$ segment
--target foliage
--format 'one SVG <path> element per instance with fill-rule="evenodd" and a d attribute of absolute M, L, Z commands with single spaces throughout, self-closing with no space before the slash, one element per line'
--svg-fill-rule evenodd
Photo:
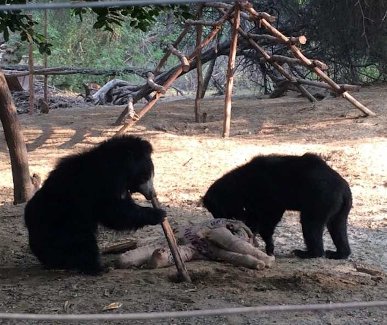
<path fill-rule="evenodd" d="M 16 11 L 0 11 L 0 33 L 2 33 L 5 41 L 9 41 L 10 33 L 18 32 L 22 41 L 34 42 L 38 47 L 40 53 L 51 53 L 51 44 L 46 41 L 44 35 L 36 32 L 35 30 L 35 26 L 37 23 L 31 16 L 27 14 L 23 14 L 20 10 Z M 25 3 L 25 1 L 19 0 L 8 0 L 10 1 L 1 0 L 0 4 L 14 4 Z"/>
<path fill-rule="evenodd" d="M 328 64 L 330 76 L 338 82 L 353 83 L 362 83 L 377 80 L 387 80 L 387 0 L 348 0 L 344 1 L 330 0 L 278 0 L 274 1 L 256 0 L 254 4 L 258 11 L 265 11 L 277 17 L 276 27 L 286 35 L 294 36 L 307 35 L 308 43 L 301 48 L 308 58 L 316 58 Z M 287 46 L 277 45 L 271 49 L 274 54 L 288 55 Z M 308 72 L 304 69 L 300 69 L 296 72 L 301 72 L 300 76 L 305 76 Z M 267 33 L 262 29 L 255 32 L 259 33 Z"/>
<path fill-rule="evenodd" d="M 114 32 L 117 26 L 122 26 L 124 21 L 129 21 L 131 27 L 138 29 L 144 32 L 148 30 L 156 21 L 157 17 L 163 12 L 172 11 L 178 17 L 186 18 L 190 16 L 188 6 L 184 5 L 178 6 L 172 4 L 167 6 L 146 6 L 140 7 L 134 6 L 121 8 L 79 8 L 72 10 L 73 15 L 77 16 L 82 20 L 86 14 L 91 12 L 95 14 L 96 21 L 93 25 L 93 29 L 102 29 L 106 31 Z M 47 42 L 43 34 L 37 33 L 35 29 L 38 22 L 31 17 L 33 16 L 23 13 L 19 9 L 14 11 L 0 12 L 0 33 L 2 33 L 5 41 L 8 41 L 10 32 L 19 32 L 22 41 L 34 42 L 38 47 L 40 53 L 44 53 L 51 54 L 51 48 L 52 44 Z M 0 0 L 0 4 L 17 4 L 26 3 L 26 0 Z"/>
<path fill-rule="evenodd" d="M 95 30 L 92 27 L 96 19 L 96 14 L 92 13 L 86 15 L 80 20 L 75 16 L 69 15 L 69 10 L 57 10 L 48 12 L 48 37 L 53 45 L 52 55 L 48 59 L 49 66 L 66 66 L 87 67 L 99 69 L 110 68 L 121 68 L 128 66 L 152 70 L 155 64 L 164 54 L 163 49 L 159 44 L 171 42 L 176 39 L 179 29 L 175 32 L 170 27 L 171 13 L 162 13 L 154 24 L 145 32 L 133 29 L 126 21 L 120 26 L 116 26 L 113 33 L 99 29 Z M 91 81 L 103 84 L 108 80 L 109 76 L 66 75 L 51 77 L 53 82 L 56 86 L 79 91 L 82 87 L 82 83 Z M 142 76 L 128 75 L 115 76 L 134 83 L 143 82 Z M 36 15 L 36 20 L 40 22 L 39 26 L 43 25 L 43 14 Z M 41 64 L 43 58 L 36 53 L 36 64 Z"/>
<path fill-rule="evenodd" d="M 178 17 L 188 18 L 190 15 L 188 10 L 188 6 L 182 6 L 169 5 L 165 6 L 142 6 L 144 7 L 133 6 L 122 8 L 94 8 L 90 9 L 84 8 L 73 10 L 74 14 L 78 16 L 82 21 L 84 14 L 91 11 L 94 12 L 97 16 L 96 22 L 94 23 L 93 28 L 98 29 L 103 29 L 112 32 L 117 25 L 122 27 L 122 23 L 126 20 L 129 21 L 131 27 L 139 29 L 144 32 L 145 32 L 155 23 L 158 16 L 165 11 L 170 11 L 174 12 L 175 16 Z M 90 2 L 95 0 L 86 0 Z"/>
<path fill-rule="evenodd" d="M 167 5 L 169 6 L 152 6 L 116 8 L 83 8 L 71 10 L 48 10 L 48 40 L 45 39 L 43 31 L 43 11 L 34 11 L 30 14 L 25 14 L 20 11 L 0 12 L 0 30 L 3 34 L 5 42 L 9 40 L 10 33 L 17 33 L 22 41 L 34 42 L 37 46 L 39 53 L 53 54 L 49 60 L 51 66 L 73 65 L 77 66 L 99 68 L 113 68 L 121 66 L 125 62 L 142 67 L 149 65 L 151 60 L 160 58 L 163 53 L 156 45 L 145 44 L 145 40 L 153 33 L 148 31 L 161 26 L 157 21 L 164 15 L 172 15 L 177 18 L 185 18 L 190 17 L 188 6 Z M 79 89 L 83 81 L 84 76 L 62 76 L 52 78 L 57 83 L 66 87 Z M 25 3 L 25 0 L 11 0 L 6 3 L 12 4 Z M 164 36 L 164 40 L 173 37 L 174 33 L 161 34 L 159 36 Z M 96 82 L 104 82 L 106 77 L 95 77 Z M 36 55 L 38 64 L 42 56 Z M 133 44 L 140 45 L 142 47 L 132 46 Z M 0 0 L 1 5 L 6 2 Z"/>
<path fill-rule="evenodd" d="M 311 18 L 314 23 L 310 25 L 308 32 L 311 38 L 318 40 L 322 50 L 325 59 L 338 69 L 337 78 L 360 82 L 364 81 L 362 75 L 368 71 L 374 74 L 375 69 L 366 68 L 372 65 L 381 67 L 387 64 L 387 43 L 386 39 L 387 27 L 386 17 L 387 11 L 387 4 L 385 0 L 350 0 L 346 1 L 324 0 L 309 0 L 308 2 Z"/>

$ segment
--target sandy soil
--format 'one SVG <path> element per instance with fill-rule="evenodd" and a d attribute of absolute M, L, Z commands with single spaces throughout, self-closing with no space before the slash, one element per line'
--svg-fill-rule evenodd
<path fill-rule="evenodd" d="M 387 87 L 379 86 L 365 89 L 354 95 L 379 115 L 373 118 L 359 118 L 360 113 L 343 99 L 326 99 L 314 107 L 304 99 L 291 95 L 277 99 L 260 99 L 255 96 L 234 98 L 231 137 L 225 140 L 221 137 L 223 114 L 223 97 L 208 98 L 202 103 L 208 114 L 207 124 L 193 123 L 193 99 L 165 100 L 145 116 L 129 133 L 144 137 L 153 144 L 155 151 L 153 157 L 156 170 L 156 188 L 173 224 L 195 223 L 210 218 L 210 214 L 200 204 L 200 199 L 210 184 L 224 173 L 257 155 L 274 153 L 301 154 L 308 151 L 322 154 L 331 166 L 348 179 L 353 193 L 354 203 L 349 222 L 349 235 L 353 253 L 348 261 L 333 261 L 324 259 L 300 260 L 291 255 L 292 250 L 303 246 L 298 215 L 294 212 L 286 213 L 275 234 L 277 260 L 273 267 L 264 271 L 255 271 L 214 262 L 192 262 L 187 265 L 193 284 L 174 282 L 175 268 L 152 270 L 143 269 L 113 270 L 101 277 L 89 277 L 67 272 L 43 270 L 28 248 L 26 230 L 23 223 L 23 205 L 13 207 L 11 169 L 3 132 L 0 133 L 0 312 L 65 313 L 97 313 L 114 301 L 123 305 L 112 313 L 184 310 L 279 304 L 291 304 L 381 300 L 387 298 Z M 30 171 L 39 173 L 44 179 L 60 157 L 85 149 L 113 135 L 117 128 L 111 126 L 123 107 L 74 107 L 53 110 L 47 115 L 20 115 L 30 157 Z M 327 312 L 256 314 L 146 322 L 160 324 L 387 324 L 387 309 L 376 308 Z M 99 239 L 101 246 L 130 238 L 136 238 L 141 246 L 162 235 L 161 227 L 148 227 L 135 233 L 100 230 Z M 327 233 L 325 239 L 326 247 L 334 248 Z M 141 204 L 148 204 L 138 197 Z M 108 264 L 113 258 L 106 258 Z"/>

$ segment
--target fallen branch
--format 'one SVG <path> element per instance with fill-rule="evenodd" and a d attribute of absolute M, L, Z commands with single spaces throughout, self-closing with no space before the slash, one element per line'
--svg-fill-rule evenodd
<path fill-rule="evenodd" d="M 248 33 L 248 36 L 255 40 L 264 40 L 277 43 L 281 43 L 279 39 L 276 37 L 271 35 L 263 34 L 258 34 Z M 299 44 L 303 45 L 306 44 L 307 40 L 307 39 L 303 34 L 302 36 L 296 37 L 289 37 L 289 41 L 287 43 L 295 44 Z M 286 42 L 281 42 L 284 43 Z"/>
<path fill-rule="evenodd" d="M 63 75 L 76 74 L 99 75 L 107 75 L 112 76 L 119 75 L 125 73 L 130 73 L 138 75 L 143 77 L 148 70 L 130 67 L 121 68 L 117 69 L 96 69 L 84 68 L 62 67 L 56 67 L 46 68 L 39 66 L 34 66 L 33 75 Z M 26 76 L 30 74 L 28 70 L 28 65 L 0 65 L 0 67 L 6 75 L 17 76 Z"/>
<path fill-rule="evenodd" d="M 163 94 L 167 93 L 163 86 L 158 84 L 154 82 L 154 77 L 155 77 L 153 73 L 152 72 L 148 72 L 147 75 L 147 82 L 148 86 L 152 88 L 154 90 Z"/>
<path fill-rule="evenodd" d="M 173 54 L 178 57 L 180 61 L 182 66 L 182 70 L 185 72 L 189 71 L 189 62 L 186 56 L 181 53 L 183 52 L 181 52 L 175 48 L 171 44 L 168 46 L 168 50 Z"/>
<path fill-rule="evenodd" d="M 105 104 L 106 100 L 106 94 L 112 89 L 117 86 L 130 86 L 129 82 L 123 80 L 117 79 L 113 79 L 107 83 L 102 87 L 94 94 L 89 97 L 92 99 L 93 103 L 97 105 L 98 104 L 102 105 Z"/>
<path fill-rule="evenodd" d="M 116 254 L 123 253 L 129 250 L 133 250 L 133 249 L 137 248 L 137 242 L 134 240 L 130 239 L 128 240 L 123 242 L 110 245 L 102 247 L 100 250 L 101 254 Z"/>

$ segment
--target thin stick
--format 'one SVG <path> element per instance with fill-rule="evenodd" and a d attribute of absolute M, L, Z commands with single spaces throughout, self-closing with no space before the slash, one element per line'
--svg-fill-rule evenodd
<path fill-rule="evenodd" d="M 137 241 L 130 239 L 120 243 L 116 243 L 111 245 L 105 246 L 100 249 L 101 254 L 116 254 L 123 253 L 129 250 L 133 250 L 133 249 L 137 248 Z"/>
<path fill-rule="evenodd" d="M 177 268 L 178 274 L 180 278 L 187 282 L 192 282 L 184 263 L 181 257 L 177 247 L 177 243 L 171 227 L 167 219 L 167 217 L 165 217 L 162 223 L 162 227 L 168 243 L 170 249 Z M 158 208 L 162 207 L 161 206 L 159 202 L 157 197 L 156 196 L 151 199 L 153 207 Z"/>
<path fill-rule="evenodd" d="M 232 33 L 230 45 L 230 50 L 228 64 L 227 77 L 226 88 L 225 101 L 224 114 L 223 133 L 223 137 L 229 137 L 230 131 L 231 118 L 232 94 L 234 75 L 235 62 L 237 47 L 238 35 L 238 31 L 240 23 L 240 8 L 238 3 L 235 4 L 234 19 L 232 29 Z"/>

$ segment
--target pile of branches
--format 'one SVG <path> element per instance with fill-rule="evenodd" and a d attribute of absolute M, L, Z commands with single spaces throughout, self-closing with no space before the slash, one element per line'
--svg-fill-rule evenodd
<path fill-rule="evenodd" d="M 329 66 L 329 75 L 338 82 L 348 82 L 354 84 L 362 84 L 377 81 L 387 81 L 387 44 L 384 39 L 387 32 L 387 2 L 383 0 L 350 0 L 346 1 L 326 0 L 311 0 L 301 3 L 295 0 L 280 0 L 274 1 L 260 0 L 253 2 L 256 9 L 260 11 L 265 11 L 277 17 L 276 27 L 287 35 L 306 35 L 308 42 L 302 48 L 304 54 L 308 57 L 318 58 Z M 262 77 L 270 72 L 270 68 L 258 61 L 247 51 L 244 55 L 243 69 L 254 75 L 254 79 L 257 80 L 257 74 Z M 270 48 L 273 55 L 282 55 L 287 52 L 286 46 L 274 45 Z M 303 78 L 308 77 L 309 71 L 305 69 L 293 69 L 293 73 Z M 258 26 L 251 26 L 252 33 L 259 34 L 265 32 Z"/>
<path fill-rule="evenodd" d="M 85 101 L 90 102 L 96 105 L 100 105 L 109 104 L 118 105 L 127 104 L 129 99 L 138 91 L 142 88 L 139 86 L 133 85 L 128 82 L 124 80 L 116 79 L 112 79 L 104 85 L 102 87 L 94 83 L 84 84 L 85 92 Z M 149 101 L 149 95 L 145 98 Z"/>
<path fill-rule="evenodd" d="M 44 86 L 42 81 L 35 81 L 34 84 L 35 104 L 34 102 L 35 109 L 43 113 L 48 113 L 48 109 L 67 108 L 73 107 L 92 106 L 92 103 L 85 103 L 82 97 L 74 93 L 60 90 L 53 86 L 49 86 L 49 96 L 47 104 L 43 99 L 44 97 Z M 29 109 L 29 92 L 23 90 L 21 91 L 12 91 L 12 97 L 17 110 L 17 113 L 20 114 L 28 113 Z"/>

